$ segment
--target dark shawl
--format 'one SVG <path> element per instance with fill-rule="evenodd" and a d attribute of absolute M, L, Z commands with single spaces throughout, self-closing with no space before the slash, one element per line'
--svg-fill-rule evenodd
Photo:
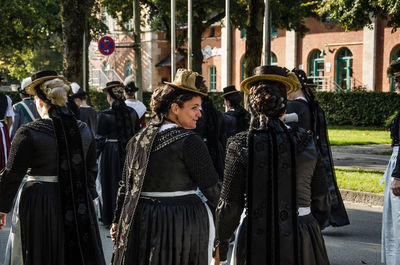
<path fill-rule="evenodd" d="M 295 146 L 285 126 L 279 120 L 271 119 L 268 123 L 268 130 L 250 130 L 248 137 L 249 159 L 247 189 L 248 199 L 247 204 L 248 208 L 247 245 L 247 264 L 300 265 L 298 245 L 299 240 L 298 235 L 297 212 L 295 150 Z"/>
<path fill-rule="evenodd" d="M 77 122 L 73 114 L 65 107 L 52 106 L 49 111 L 49 115 L 53 122 L 58 151 L 58 173 L 60 188 L 60 193 L 64 222 L 65 244 L 65 264 L 69 265 L 90 264 L 104 264 L 103 257 L 99 258 L 93 250 L 96 244 L 96 249 L 99 243 L 93 235 L 95 233 L 92 229 L 92 223 L 90 210 L 92 202 L 87 186 L 88 180 L 85 158 L 83 150 L 81 137 Z"/>

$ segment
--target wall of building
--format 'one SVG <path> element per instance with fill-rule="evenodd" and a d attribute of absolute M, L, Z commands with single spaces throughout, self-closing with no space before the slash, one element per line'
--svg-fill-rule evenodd
<path fill-rule="evenodd" d="M 341 49 L 346 48 L 351 51 L 353 58 L 352 76 L 353 80 L 352 86 L 361 86 L 368 82 L 368 86 L 374 85 L 368 89 L 379 91 L 390 91 L 390 82 L 386 75 L 386 69 L 390 63 L 392 51 L 400 44 L 400 31 L 392 33 L 392 29 L 381 19 L 377 19 L 375 32 L 368 33 L 363 30 L 346 32 L 334 22 L 322 22 L 312 18 L 306 18 L 306 24 L 309 30 L 303 37 L 298 34 L 294 37 L 292 33 L 285 30 L 277 30 L 277 37 L 272 38 L 271 50 L 276 56 L 278 66 L 295 66 L 303 70 L 308 74 L 310 70 L 309 58 L 311 53 L 317 49 L 325 52 L 324 61 L 324 74 L 325 84 L 324 89 L 331 90 L 336 88 L 337 68 L 336 60 Z M 170 47 L 164 32 L 153 33 L 148 31 L 142 34 L 142 40 L 143 82 L 145 90 L 153 90 L 164 81 L 170 81 L 170 66 L 155 66 L 170 55 Z M 216 73 L 217 79 L 216 90 L 221 92 L 222 68 L 222 45 L 221 28 L 220 24 L 214 24 L 214 36 L 210 36 L 210 28 L 203 33 L 201 47 L 205 56 L 202 68 L 202 74 L 209 87 L 209 70 L 211 66 L 216 66 Z M 100 69 L 106 61 L 123 80 L 125 68 L 128 59 L 134 66 L 134 52 L 132 48 L 124 48 L 118 49 L 111 55 L 106 57 L 93 50 L 95 46 L 92 42 L 91 49 L 91 67 Z M 231 83 L 239 90 L 241 79 L 241 64 L 245 51 L 246 38 L 241 38 L 241 33 L 239 29 L 232 29 L 232 63 L 231 67 L 232 75 Z M 132 37 L 120 32 L 114 32 L 111 36 L 119 43 L 133 43 Z M 185 58 L 177 63 L 177 68 L 186 67 L 187 63 Z M 374 79 L 363 77 L 363 71 L 375 75 Z M 373 54 L 364 47 L 372 47 L 376 50 Z M 375 67 L 369 67 L 370 62 L 375 62 Z M 371 40 L 371 36 L 377 38 Z M 293 60 L 289 58 L 295 56 Z"/>

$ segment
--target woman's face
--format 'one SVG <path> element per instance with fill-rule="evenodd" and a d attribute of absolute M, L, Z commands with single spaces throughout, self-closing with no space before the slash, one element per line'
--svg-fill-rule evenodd
<path fill-rule="evenodd" d="M 201 108 L 201 98 L 200 96 L 196 96 L 192 98 L 192 99 L 185 102 L 184 103 L 182 107 L 178 107 L 180 106 L 174 102 L 171 106 L 171 109 L 172 113 L 176 115 L 176 121 L 178 125 L 186 129 L 195 129 L 196 127 L 197 120 L 201 117 L 200 106 Z"/>

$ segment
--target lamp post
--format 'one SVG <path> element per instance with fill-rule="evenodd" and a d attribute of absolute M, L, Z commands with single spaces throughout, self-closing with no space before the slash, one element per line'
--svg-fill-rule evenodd
<path fill-rule="evenodd" d="M 264 21 L 263 38 L 264 42 L 263 49 L 263 56 L 262 61 L 263 65 L 270 65 L 271 63 L 271 23 L 270 0 L 264 0 L 265 5 L 264 16 Z"/>
<path fill-rule="evenodd" d="M 171 0 L 171 56 L 171 81 L 173 81 L 175 76 L 176 68 L 176 56 L 175 52 L 176 48 L 176 38 L 175 34 L 176 34 L 175 15 L 176 5 L 175 0 Z"/>
<path fill-rule="evenodd" d="M 192 68 L 193 60 L 192 47 L 192 28 L 193 24 L 192 7 L 192 0 L 188 0 L 188 69 L 191 70 Z"/>
<path fill-rule="evenodd" d="M 140 1 L 138 0 L 134 0 L 133 3 L 133 8 L 134 12 L 133 16 L 134 30 L 134 39 L 135 43 L 134 47 L 135 55 L 135 79 L 136 85 L 139 89 L 137 92 L 137 99 L 141 101 L 143 100 L 142 76 L 142 72 L 141 51 L 141 40 L 140 19 Z"/>

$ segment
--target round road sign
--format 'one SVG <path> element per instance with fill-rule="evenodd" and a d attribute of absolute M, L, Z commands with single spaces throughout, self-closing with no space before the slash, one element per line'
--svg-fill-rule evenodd
<path fill-rule="evenodd" d="M 104 55 L 108 55 L 112 54 L 115 49 L 115 45 L 114 41 L 111 37 L 105 36 L 101 38 L 98 43 L 98 48 L 101 54 L 102 53 Z"/>

